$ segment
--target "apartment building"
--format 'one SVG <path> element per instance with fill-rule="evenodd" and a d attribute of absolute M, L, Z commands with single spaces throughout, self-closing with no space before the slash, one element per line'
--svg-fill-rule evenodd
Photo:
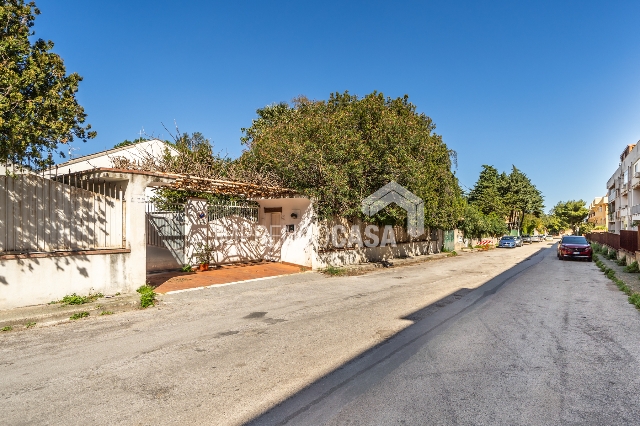
<path fill-rule="evenodd" d="M 589 207 L 589 215 L 587 221 L 592 224 L 596 227 L 603 226 L 606 230 L 608 227 L 608 196 L 602 197 L 596 197 L 591 203 Z"/>
<path fill-rule="evenodd" d="M 607 182 L 607 194 L 609 206 L 608 211 L 608 231 L 618 233 L 622 230 L 637 230 L 636 221 L 640 222 L 640 143 L 638 144 L 628 145 L 621 154 L 619 166 Z"/>

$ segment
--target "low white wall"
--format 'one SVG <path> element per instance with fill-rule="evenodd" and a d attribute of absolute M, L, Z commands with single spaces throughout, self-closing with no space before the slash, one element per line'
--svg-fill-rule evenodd
<path fill-rule="evenodd" d="M 140 279 L 128 264 L 131 260 L 131 252 L 112 252 L 108 254 L 96 254 L 98 251 L 61 256 L 31 257 L 7 259 L 0 258 L 0 309 L 4 309 L 48 303 L 55 300 L 59 300 L 66 295 L 74 293 L 81 295 L 92 293 L 114 294 L 118 292 L 125 293 L 133 291 L 145 282 L 143 263 L 139 269 L 143 271 Z"/>
<path fill-rule="evenodd" d="M 394 247 L 390 246 L 382 247 L 372 247 L 354 248 L 334 250 L 330 250 L 323 252 L 320 251 L 314 256 L 313 269 L 324 268 L 331 266 L 338 267 L 355 264 L 373 262 L 377 262 L 385 260 L 389 261 L 395 258 L 403 258 L 438 253 L 441 245 L 440 241 L 420 241 L 418 242 L 399 243 Z"/>

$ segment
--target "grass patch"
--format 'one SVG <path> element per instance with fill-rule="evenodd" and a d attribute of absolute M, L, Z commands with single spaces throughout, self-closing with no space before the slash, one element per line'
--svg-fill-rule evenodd
<path fill-rule="evenodd" d="M 338 276 L 345 275 L 347 271 L 346 270 L 345 268 L 336 267 L 332 266 L 329 266 L 323 270 L 323 273 L 333 276 Z"/>
<path fill-rule="evenodd" d="M 630 303 L 637 307 L 636 308 L 640 309 L 640 293 L 634 293 L 630 295 L 628 299 L 629 303 Z"/>
<path fill-rule="evenodd" d="M 31 328 L 35 326 L 36 324 L 36 322 L 27 322 L 29 323 L 25 324 L 25 328 Z"/>
<path fill-rule="evenodd" d="M 101 316 L 106 315 L 112 315 L 115 313 L 112 311 L 102 311 L 100 314 Z"/>
<path fill-rule="evenodd" d="M 67 305 L 79 305 L 92 302 L 96 300 L 101 297 L 105 297 L 102 293 L 90 294 L 87 296 L 80 296 L 75 293 L 65 296 L 58 302 Z"/>
<path fill-rule="evenodd" d="M 142 308 L 146 308 L 155 305 L 155 294 L 152 287 L 146 284 L 140 287 L 136 290 L 140 295 L 140 304 Z"/>
<path fill-rule="evenodd" d="M 624 269 L 625 272 L 630 273 L 636 273 L 640 272 L 640 268 L 637 261 L 633 261 L 631 264 L 627 265 Z"/>
<path fill-rule="evenodd" d="M 640 294 L 634 291 L 623 281 L 615 276 L 615 271 L 607 266 L 595 255 L 594 256 L 595 262 L 599 269 L 604 272 L 606 276 L 614 282 L 618 288 L 628 296 L 629 303 L 633 305 L 640 310 Z M 637 262 L 633 262 L 632 264 L 625 268 L 625 272 L 628 267 L 633 265 L 635 263 L 637 269 Z M 607 252 L 607 258 L 610 253 L 611 252 Z"/>
<path fill-rule="evenodd" d="M 78 312 L 74 314 L 70 317 L 70 320 L 76 320 L 87 317 L 89 316 L 89 312 L 84 311 L 82 312 Z"/>
<path fill-rule="evenodd" d="M 187 272 L 192 272 L 193 270 L 192 266 L 186 264 L 182 266 L 180 270 L 182 272 L 189 273 Z"/>
<path fill-rule="evenodd" d="M 456 251 L 454 250 L 450 252 L 448 252 L 448 257 L 453 257 L 458 255 Z"/>
<path fill-rule="evenodd" d="M 2 328 L 1 331 L 4 332 L 12 331 L 13 327 L 11 326 L 6 326 Z"/>

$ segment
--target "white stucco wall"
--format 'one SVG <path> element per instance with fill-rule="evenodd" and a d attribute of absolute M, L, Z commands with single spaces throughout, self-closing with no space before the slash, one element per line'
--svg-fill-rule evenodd
<path fill-rule="evenodd" d="M 0 309 L 4 309 L 48 303 L 73 293 L 84 295 L 91 293 L 111 294 L 132 292 L 145 282 L 144 272 L 141 277 L 130 267 L 131 253 L 100 254 L 97 250 L 94 254 L 77 254 L 62 256 L 37 257 L 17 259 L 0 259 Z"/>
<path fill-rule="evenodd" d="M 273 254 L 275 260 L 291 263 L 303 266 L 312 267 L 315 237 L 316 233 L 314 221 L 314 214 L 312 205 L 310 200 L 306 198 L 281 198 L 277 199 L 260 199 L 256 200 L 260 205 L 259 220 L 259 224 L 267 230 L 270 224 L 270 213 L 265 213 L 264 209 L 282 207 L 280 241 L 273 241 L 275 250 Z M 287 232 L 287 225 L 294 225 L 294 232 Z M 292 213 L 297 213 L 297 218 L 291 217 Z"/>

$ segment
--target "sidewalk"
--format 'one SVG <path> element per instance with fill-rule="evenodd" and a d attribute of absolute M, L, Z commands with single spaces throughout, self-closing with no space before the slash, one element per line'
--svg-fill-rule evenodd
<path fill-rule="evenodd" d="M 25 329 L 27 324 L 34 323 L 36 327 L 53 325 L 71 321 L 70 317 L 74 314 L 82 312 L 88 312 L 91 317 L 96 316 L 100 316 L 102 312 L 119 313 L 139 309 L 139 294 L 133 292 L 132 294 L 113 296 L 107 296 L 100 298 L 95 301 L 79 305 L 67 305 L 60 303 L 30 306 L 10 309 L 0 311 L 0 329 L 9 326 L 15 331 Z"/>
<path fill-rule="evenodd" d="M 597 254 L 598 259 L 602 262 L 608 267 L 615 271 L 616 277 L 621 280 L 629 287 L 635 292 L 640 293 L 640 273 L 632 273 L 624 272 L 624 267 L 617 265 L 614 261 L 607 259 L 603 254 Z"/>

